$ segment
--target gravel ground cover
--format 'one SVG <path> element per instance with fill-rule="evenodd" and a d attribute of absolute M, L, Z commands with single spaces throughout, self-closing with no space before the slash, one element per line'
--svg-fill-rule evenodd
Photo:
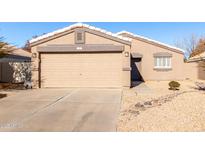
<path fill-rule="evenodd" d="M 118 126 L 118 131 L 205 131 L 205 91 L 200 90 L 196 89 L 195 81 L 185 80 L 187 81 L 179 81 L 181 85 L 180 90 L 176 91 L 170 91 L 168 85 L 169 81 L 149 81 L 143 84 L 150 88 L 150 92 L 148 93 L 139 92 L 136 88 L 125 90 L 123 92 L 121 112 L 119 117 Z"/>

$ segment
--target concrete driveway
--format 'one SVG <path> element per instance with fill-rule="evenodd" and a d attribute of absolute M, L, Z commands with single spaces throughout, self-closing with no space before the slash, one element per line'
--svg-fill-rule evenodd
<path fill-rule="evenodd" d="M 29 90 L 12 92 L 10 96 L 0 99 L 0 131 L 116 131 L 116 127 L 117 119 L 119 113 L 121 100 L 121 89 L 38 89 L 34 90 Z"/>

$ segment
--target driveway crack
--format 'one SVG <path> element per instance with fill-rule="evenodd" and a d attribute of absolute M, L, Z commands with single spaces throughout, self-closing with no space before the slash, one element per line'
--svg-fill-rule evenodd
<path fill-rule="evenodd" d="M 89 112 L 84 115 L 83 116 L 77 125 L 77 126 L 74 127 L 72 131 L 76 131 L 75 132 L 80 130 L 82 127 L 88 120 L 93 114 L 93 112 Z"/>

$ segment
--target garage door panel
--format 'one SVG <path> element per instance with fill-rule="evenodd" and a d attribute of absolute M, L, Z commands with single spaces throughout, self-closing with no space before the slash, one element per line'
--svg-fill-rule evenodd
<path fill-rule="evenodd" d="M 41 54 L 41 86 L 44 87 L 122 87 L 122 55 L 119 53 L 85 53 L 77 54 L 74 53 L 70 54 Z"/>

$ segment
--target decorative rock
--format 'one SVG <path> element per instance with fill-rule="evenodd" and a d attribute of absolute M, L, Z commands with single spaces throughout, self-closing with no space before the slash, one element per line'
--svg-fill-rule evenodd
<path fill-rule="evenodd" d="M 136 105 L 135 103 L 135 107 L 140 108 L 144 107 L 144 105 L 140 103 L 137 103 Z"/>
<path fill-rule="evenodd" d="M 197 82 L 195 83 L 199 90 L 205 90 L 205 83 L 201 82 Z"/>
<path fill-rule="evenodd" d="M 186 93 L 186 91 L 182 92 L 179 92 L 163 96 L 159 97 L 158 99 L 154 99 L 142 102 L 137 102 L 139 103 L 135 104 L 135 107 L 140 109 L 141 110 L 145 110 L 147 108 L 158 106 L 159 106 L 165 103 L 170 101 L 175 97 L 179 96 L 181 94 Z"/>
<path fill-rule="evenodd" d="M 139 111 L 131 110 L 129 110 L 129 114 L 130 113 L 139 115 L 141 113 Z"/>
<path fill-rule="evenodd" d="M 152 105 L 152 101 L 148 101 L 143 104 L 145 105 L 150 105 L 148 106 Z"/>

